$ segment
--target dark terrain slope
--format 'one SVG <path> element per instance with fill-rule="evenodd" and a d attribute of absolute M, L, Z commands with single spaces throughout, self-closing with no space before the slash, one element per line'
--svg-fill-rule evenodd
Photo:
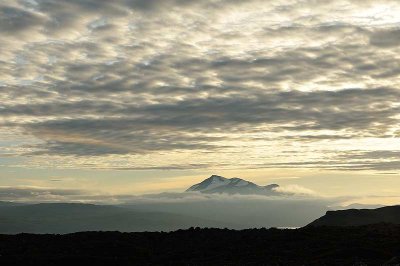
<path fill-rule="evenodd" d="M 169 231 L 188 228 L 193 226 L 208 227 L 219 227 L 223 228 L 224 224 L 214 221 L 186 215 L 168 213 L 160 211 L 156 212 L 135 210 L 114 206 L 86 204 L 58 203 L 40 203 L 42 204 L 18 205 L 8 205 L 0 208 L 0 233 L 6 234 L 25 233 L 70 233 L 82 231 L 119 231 L 130 232 L 153 231 Z"/>
<path fill-rule="evenodd" d="M 355 226 L 380 223 L 385 223 L 400 224 L 400 206 L 388 206 L 375 209 L 354 209 L 331 211 L 327 211 L 325 215 L 317 219 L 308 225 L 310 226 Z"/>
<path fill-rule="evenodd" d="M 195 229 L 183 230 L 167 233 L 156 232 L 148 233 L 88 232 L 63 235 L 33 235 L 29 234 L 11 235 L 0 235 L 0 265 L 73 265 L 79 263 L 79 265 L 297 265 L 397 265 L 400 252 L 400 225 L 379 224 L 374 225 L 355 227 L 308 227 L 294 230 L 260 229 L 238 231 L 222 229 Z"/>
<path fill-rule="evenodd" d="M 68 203 L 14 204 L 10 203 L 0 204 L 0 234 L 31 233 L 70 233 L 84 231 L 112 231 L 131 232 L 154 231 L 167 231 L 197 227 L 205 227 L 239 229 L 269 227 L 301 227 L 323 214 L 327 209 L 323 202 L 301 201 L 267 201 L 254 199 L 250 200 L 181 201 L 159 202 L 140 202 L 135 205 L 103 205 Z"/>

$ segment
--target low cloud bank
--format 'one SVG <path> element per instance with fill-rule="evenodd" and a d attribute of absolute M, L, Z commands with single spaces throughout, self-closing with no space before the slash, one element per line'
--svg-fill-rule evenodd
<path fill-rule="evenodd" d="M 180 202 L 211 201 L 247 201 L 251 200 L 258 201 L 297 200 L 309 200 L 324 199 L 312 190 L 296 185 L 288 185 L 276 189 L 276 191 L 282 193 L 282 195 L 274 196 L 261 195 L 219 194 L 206 194 L 198 192 L 167 192 L 155 194 L 132 195 L 126 194 L 106 194 L 83 190 L 73 189 L 63 189 L 42 187 L 30 186 L 18 186 L 14 187 L 8 186 L 0 186 L 0 201 L 7 201 L 30 202 L 89 202 L 105 204 L 145 203 Z"/>
<path fill-rule="evenodd" d="M 276 191 L 282 193 L 279 195 L 262 195 L 220 194 L 209 194 L 197 192 L 168 192 L 138 195 L 124 194 L 109 194 L 93 191 L 74 189 L 65 189 L 44 187 L 32 186 L 0 186 L 0 201 L 6 201 L 26 203 L 55 202 L 73 202 L 115 205 L 125 205 L 174 204 L 214 202 L 226 203 L 245 202 L 269 202 L 273 203 L 280 202 L 313 202 L 320 203 L 331 208 L 343 207 L 357 202 L 362 203 L 366 200 L 366 196 L 357 198 L 349 196 L 337 197 L 328 197 L 321 195 L 317 192 L 299 185 L 293 184 L 275 188 Z M 367 197 L 371 200 L 375 198 L 378 200 L 385 197 L 370 195 Z"/>

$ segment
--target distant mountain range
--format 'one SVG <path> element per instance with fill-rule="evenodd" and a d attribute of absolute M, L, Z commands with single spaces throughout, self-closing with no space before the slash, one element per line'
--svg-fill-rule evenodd
<path fill-rule="evenodd" d="M 87 204 L 67 203 L 44 203 L 36 204 L 16 205 L 12 203 L 2 202 L 0 205 L 0 234 L 29 233 L 69 233 L 83 231 L 119 231 L 130 232 L 153 231 L 168 231 L 188 228 L 193 226 L 204 227 L 217 227 L 222 228 L 230 225 L 226 223 L 222 223 L 205 218 L 193 217 L 189 215 L 168 213 L 160 211 L 142 211 L 116 206 L 111 206 Z"/>
<path fill-rule="evenodd" d="M 385 223 L 400 224 L 400 206 L 385 207 L 374 209 L 367 209 L 375 206 L 370 206 L 357 204 L 348 206 L 359 209 L 328 211 L 330 202 L 323 199 L 298 198 L 294 201 L 290 194 L 279 192 L 279 185 L 275 184 L 263 186 L 238 178 L 226 178 L 215 174 L 203 181 L 190 187 L 186 191 L 199 193 L 185 193 L 144 195 L 138 200 L 119 205 L 103 205 L 68 203 L 42 203 L 38 204 L 26 203 L 0 202 L 0 233 L 66 233 L 84 231 L 117 231 L 130 232 L 153 231 L 170 231 L 192 227 L 205 227 L 239 229 L 268 227 L 302 227 L 306 225 L 311 226 L 352 226 Z M 284 196 L 282 197 L 235 197 L 228 195 L 251 195 Z M 228 196 L 210 196 L 215 193 L 222 193 Z"/>
<path fill-rule="evenodd" d="M 325 215 L 317 219 L 309 224 L 308 226 L 356 226 L 383 223 L 400 224 L 400 206 L 398 205 L 396 206 L 391 206 L 383 207 L 375 209 L 354 209 L 331 211 L 327 211 Z"/>
<path fill-rule="evenodd" d="M 188 192 L 193 192 L 195 191 L 203 193 L 220 193 L 233 194 L 252 195 L 250 194 L 259 195 L 280 195 L 280 193 L 275 190 L 280 186 L 276 184 L 272 184 L 265 186 L 260 186 L 256 184 L 246 180 L 239 178 L 227 178 L 217 175 L 213 175 L 199 183 L 192 186 L 185 191 Z"/>

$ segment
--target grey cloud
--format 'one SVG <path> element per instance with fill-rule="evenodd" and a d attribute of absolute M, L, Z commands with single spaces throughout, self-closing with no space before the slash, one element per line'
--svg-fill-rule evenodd
<path fill-rule="evenodd" d="M 185 0 L 168 0 L 164 1 L 160 0 L 127 0 L 125 1 L 127 5 L 128 6 L 135 9 L 146 10 L 152 10 L 175 5 L 181 5 L 179 6 L 185 5 L 189 5 L 197 2 L 201 2 L 203 1 Z"/>
<path fill-rule="evenodd" d="M 344 154 L 343 154 L 342 158 L 346 158 L 359 159 L 400 159 L 400 151 L 394 150 L 377 150 L 373 151 L 350 151 Z"/>
<path fill-rule="evenodd" d="M 64 12 L 63 9 L 68 11 L 71 10 L 78 11 L 86 13 L 96 13 L 100 11 L 105 12 L 109 14 L 121 14 L 121 5 L 124 1 L 112 1 L 112 2 L 105 0 L 75 0 L 65 1 L 43 0 L 35 0 L 36 5 L 31 5 L 28 1 L 24 1 L 22 4 L 30 7 L 45 13 L 54 14 L 61 14 Z"/>
<path fill-rule="evenodd" d="M 179 164 L 161 165 L 157 166 L 137 167 L 115 167 L 111 169 L 118 170 L 125 170 L 129 171 L 134 170 L 189 170 L 200 169 L 204 169 L 209 168 L 207 169 L 214 168 L 229 167 L 230 165 L 231 164 L 223 163 L 204 163 L 200 164 L 193 163 L 189 164 Z"/>
<path fill-rule="evenodd" d="M 387 29 L 382 30 L 378 30 L 372 33 L 372 34 L 370 38 L 370 43 L 375 46 L 382 47 L 398 47 L 400 42 L 400 29 L 395 28 L 397 29 L 391 29 L 387 30 Z"/>
<path fill-rule="evenodd" d="M 325 198 L 320 196 L 315 193 L 314 194 L 304 193 L 294 193 L 294 191 L 291 191 L 286 194 L 284 194 L 288 191 L 282 191 L 282 195 L 278 196 L 252 195 L 242 195 L 236 194 L 232 195 L 224 194 L 206 194 L 195 192 L 189 192 L 177 193 L 167 192 L 155 194 L 147 194 L 136 196 L 129 196 L 125 195 L 118 196 L 122 199 L 126 198 L 125 199 L 127 203 L 169 203 L 176 202 L 174 203 L 201 202 L 207 201 L 210 202 L 215 201 L 226 202 L 249 201 L 279 202 L 282 201 L 292 202 L 299 201 L 313 201 L 317 200 L 324 201 L 333 201 L 336 199 L 330 198 Z M 298 186 L 297 187 L 298 189 L 302 189 L 306 190 L 308 189 Z"/>
<path fill-rule="evenodd" d="M 348 163 L 342 166 L 343 169 L 358 170 L 365 170 L 388 171 L 393 171 L 400 170 L 400 151 L 394 150 L 376 150 L 374 151 L 350 151 L 338 156 L 339 160 L 347 161 Z"/>
<path fill-rule="evenodd" d="M 219 142 L 230 137 L 212 137 L 203 134 L 207 133 L 236 132 L 246 133 L 246 127 L 267 126 L 277 129 L 294 131 L 311 130 L 346 130 L 354 135 L 357 131 L 370 136 L 385 136 L 390 125 L 398 120 L 393 117 L 399 113 L 398 107 L 392 107 L 393 102 L 400 97 L 399 90 L 387 88 L 368 89 L 351 89 L 332 92 L 327 91 L 307 92 L 293 91 L 289 92 L 261 93 L 254 92 L 249 95 L 237 95 L 230 97 L 216 97 L 204 99 L 191 99 L 162 104 L 133 105 L 108 102 L 104 103 L 87 101 L 82 101 L 74 103 L 15 106 L 6 107 L 0 110 L 3 115 L 71 116 L 89 114 L 102 116 L 95 119 L 88 118 L 62 119 L 14 125 L 22 128 L 48 143 L 35 154 L 45 153 L 90 155 L 144 153 L 158 150 L 213 149 L 223 148 Z"/>
<path fill-rule="evenodd" d="M 368 161 L 364 162 L 355 162 L 338 166 L 332 168 L 335 170 L 347 170 L 354 171 L 365 170 L 386 171 L 396 171 L 400 170 L 400 161 L 392 161 L 388 162 L 382 161 L 377 161 L 369 162 L 371 161 Z"/>
<path fill-rule="evenodd" d="M 385 138 L 398 137 L 398 119 L 400 93 L 397 80 L 400 67 L 396 52 L 398 29 L 388 25 L 374 26 L 346 17 L 352 9 L 373 6 L 375 1 L 347 1 L 348 6 L 328 5 L 323 1 L 277 1 L 272 4 L 264 1 L 243 1 L 126 0 L 111 1 L 79 0 L 68 1 L 36 0 L 17 2 L 12 6 L 0 3 L 0 31 L 27 33 L 21 38 L 8 35 L 0 41 L 4 50 L 0 56 L 0 107 L 1 125 L 12 130 L 18 130 L 41 142 L 30 147 L 28 156 L 55 155 L 99 156 L 155 153 L 177 151 L 196 151 L 231 152 L 236 144 L 228 143 L 238 137 L 249 142 L 258 141 L 260 137 L 247 136 L 253 133 L 264 133 L 270 135 L 264 139 L 286 142 L 295 141 L 303 145 L 311 141 L 374 137 Z M 181 169 L 213 166 L 212 162 L 170 165 Z M 312 11 L 309 16 L 303 16 L 303 7 Z M 162 166 L 154 165 L 143 168 L 157 168 Z M 398 2 L 386 0 L 393 5 Z"/>
<path fill-rule="evenodd" d="M 349 115 L 348 120 L 356 120 L 361 124 L 365 123 L 367 125 L 374 120 L 374 113 L 377 120 L 384 118 L 388 119 L 397 114 L 398 108 L 394 106 L 400 94 L 400 90 L 389 88 L 375 88 L 373 89 L 348 89 L 336 91 L 320 91 L 308 92 L 292 91 L 284 92 L 278 91 L 267 92 L 252 90 L 230 96 L 218 95 L 206 98 L 190 98 L 183 100 L 171 100 L 170 102 L 149 104 L 143 103 L 125 103 L 109 101 L 102 99 L 96 101 L 86 100 L 68 102 L 37 104 L 4 105 L 0 111 L 1 115 L 28 115 L 39 116 L 77 114 L 82 114 L 86 112 L 90 114 L 119 115 L 119 118 L 111 119 L 100 119 L 96 125 L 118 126 L 118 120 L 124 120 L 121 126 L 126 127 L 126 122 L 138 121 L 138 124 L 163 124 L 178 125 L 183 122 L 195 125 L 226 123 L 231 121 L 245 123 L 247 118 L 248 123 L 273 122 L 312 121 L 324 128 L 329 128 L 330 116 Z M 48 122 L 54 127 L 60 126 L 64 123 L 72 123 L 73 119 Z M 134 114 L 141 118 L 135 119 L 127 119 L 123 117 Z M 88 119 L 83 120 L 77 119 L 75 123 L 84 125 Z M 366 120 L 358 119 L 365 113 Z M 347 126 L 344 118 L 343 128 Z M 94 123 L 98 120 L 88 120 Z M 248 117 L 251 113 L 254 117 Z M 326 121 L 327 125 L 321 125 Z M 214 118 L 206 120 L 207 117 Z M 323 116 L 328 116 L 324 120 Z"/>
<path fill-rule="evenodd" d="M 327 158 L 320 158 L 324 160 L 302 161 L 293 161 L 289 163 L 273 163 L 257 165 L 252 166 L 255 168 L 272 168 L 276 167 L 283 168 L 302 168 L 336 170 L 350 171 L 371 170 L 379 171 L 384 174 L 400 174 L 400 173 L 387 171 L 396 171 L 400 170 L 400 152 L 398 151 L 383 150 L 369 151 L 356 150 L 354 151 L 348 151 L 326 152 L 326 154 L 332 155 Z"/>
<path fill-rule="evenodd" d="M 0 32 L 3 34 L 11 34 L 9 35 L 15 34 L 21 31 L 27 30 L 35 26 L 40 25 L 44 20 L 36 14 L 22 9 L 9 6 L 0 5 Z"/>
<path fill-rule="evenodd" d="M 216 194 L 205 194 L 194 192 L 187 192 L 177 193 L 167 192 L 156 194 L 133 195 L 129 194 L 103 194 L 85 190 L 61 189 L 34 187 L 0 187 L 0 201 L 7 201 L 32 202 L 54 202 L 61 201 L 70 202 L 75 202 L 79 201 L 84 202 L 111 203 L 140 204 L 163 203 L 177 203 L 200 202 L 233 202 L 240 201 L 279 202 L 314 201 L 333 201 L 334 199 L 324 198 L 315 194 L 312 195 L 300 193 L 299 194 L 293 193 L 289 195 L 275 196 L 251 195 L 238 195 Z"/>
<path fill-rule="evenodd" d="M 82 190 L 68 189 L 40 188 L 41 187 L 0 187 L 0 200 L 7 201 L 58 201 L 68 199 L 71 197 L 81 196 L 85 193 Z"/>

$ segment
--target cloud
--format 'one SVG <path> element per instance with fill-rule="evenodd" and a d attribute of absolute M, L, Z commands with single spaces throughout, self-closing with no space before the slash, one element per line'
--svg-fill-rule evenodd
<path fill-rule="evenodd" d="M 233 195 L 223 194 L 205 194 L 197 192 L 169 192 L 154 194 L 135 195 L 127 194 L 109 194 L 99 193 L 94 191 L 30 186 L 19 186 L 15 187 L 5 186 L 0 186 L 0 201 L 7 201 L 25 203 L 58 202 L 73 202 L 103 204 L 112 204 L 124 206 L 130 206 L 136 209 L 163 211 L 167 209 L 172 212 L 186 210 L 192 215 L 197 216 L 193 212 L 193 208 L 197 208 L 208 211 L 210 204 L 221 211 L 225 208 L 233 212 L 239 208 L 247 208 L 254 203 L 257 208 L 262 207 L 280 214 L 291 211 L 294 205 L 297 208 L 306 208 L 310 206 L 321 208 L 322 206 L 336 209 L 340 206 L 355 205 L 350 207 L 360 208 L 367 207 L 361 203 L 376 204 L 394 204 L 398 198 L 397 196 L 387 195 L 383 196 L 375 195 L 330 197 L 325 197 L 320 195 L 316 192 L 304 187 L 293 184 L 292 185 L 282 186 L 277 189 L 283 195 L 276 196 L 254 195 L 241 195 L 237 194 Z M 206 215 L 212 215 L 213 211 L 206 213 Z"/>
<path fill-rule="evenodd" d="M 218 97 L 203 99 L 190 99 L 164 104 L 160 103 L 138 106 L 130 104 L 115 106 L 98 103 L 93 104 L 86 102 L 56 106 L 43 105 L 17 106 L 0 110 L 4 115 L 27 114 L 41 116 L 53 109 L 61 116 L 76 113 L 104 114 L 102 118 L 85 118 L 48 120 L 42 122 L 14 123 L 14 126 L 21 127 L 46 143 L 35 153 L 91 155 L 140 153 L 162 150 L 209 149 L 225 148 L 218 143 L 230 138 L 229 133 L 219 137 L 210 135 L 220 133 L 221 131 L 246 132 L 246 127 L 262 127 L 258 130 L 300 131 L 313 130 L 347 130 L 351 132 L 360 132 L 368 136 L 379 136 L 386 134 L 392 124 L 397 120 L 393 117 L 399 113 L 398 107 L 392 107 L 393 100 L 400 97 L 400 91 L 388 88 L 370 89 L 371 90 L 352 89 L 330 92 L 288 92 L 262 93 L 232 97 Z M 372 110 L 370 106 L 375 104 L 380 106 Z M 104 118 L 108 111 L 109 118 Z M 317 135 L 313 138 L 321 137 Z"/>
<path fill-rule="evenodd" d="M 375 150 L 373 151 L 350 151 L 341 155 L 338 159 L 345 161 L 350 161 L 350 162 L 342 166 L 344 169 L 363 170 L 373 170 L 386 172 L 389 171 L 395 171 L 400 169 L 400 151 L 396 150 Z"/>
<path fill-rule="evenodd" d="M 314 160 L 310 161 L 306 160 L 293 161 L 289 163 L 274 163 L 254 165 L 252 167 L 261 169 L 264 168 L 298 168 L 321 169 L 331 170 L 350 171 L 360 171 L 365 170 L 370 171 L 372 170 L 377 171 L 381 174 L 399 175 L 399 173 L 394 171 L 399 170 L 400 164 L 400 160 L 399 151 L 395 150 L 375 150 L 371 151 L 361 150 L 350 150 L 348 151 L 334 152 L 326 151 L 327 154 L 332 154 L 325 160 Z M 394 172 L 387 172 L 392 171 Z"/>
<path fill-rule="evenodd" d="M 303 187 L 299 185 L 293 184 L 294 185 L 280 186 L 274 189 L 275 191 L 288 194 L 303 195 L 316 195 L 316 192 L 310 189 Z"/>
<path fill-rule="evenodd" d="M 23 9 L 6 6 L 0 6 L 0 33 L 9 35 L 18 33 L 22 31 L 26 31 L 42 23 L 42 19 L 36 14 Z"/>
<path fill-rule="evenodd" d="M 207 194 L 196 192 L 171 193 L 149 194 L 129 198 L 128 202 L 131 203 L 145 202 L 147 203 L 176 202 L 180 202 L 213 201 L 228 201 L 233 202 L 237 201 L 241 202 L 246 201 L 291 201 L 324 200 L 328 200 L 328 198 L 325 199 L 316 193 L 309 189 L 296 185 L 289 185 L 287 186 L 283 186 L 282 189 L 276 189 L 276 191 L 281 192 L 281 195 L 274 196 L 258 195 L 223 194 Z"/>
<path fill-rule="evenodd" d="M 80 197 L 84 192 L 81 190 L 69 189 L 47 188 L 42 187 L 22 186 L 14 187 L 4 186 L 0 186 L 0 200 L 5 201 L 34 202 L 41 201 L 46 202 L 48 201 L 53 202 L 69 200 L 75 197 Z"/>
<path fill-rule="evenodd" d="M 394 47 L 398 46 L 400 39 L 400 30 L 398 29 L 386 29 L 384 30 L 378 30 L 372 34 L 371 35 L 370 39 L 370 43 L 375 46 L 382 47 Z"/>
<path fill-rule="evenodd" d="M 2 49 L 0 57 L 0 126 L 26 142 L 13 148 L 0 146 L 0 153 L 26 158 L 23 167 L 59 167 L 125 169 L 193 169 L 214 167 L 309 166 L 298 162 L 297 154 L 301 153 L 319 168 L 338 168 L 326 147 L 328 141 L 333 145 L 346 142 L 341 146 L 336 145 L 339 153 L 361 139 L 378 138 L 387 143 L 398 137 L 400 91 L 398 87 L 399 64 L 397 40 L 400 6 L 397 1 L 344 1 L 327 5 L 322 1 L 243 1 L 122 0 L 112 1 L 76 0 L 70 1 L 34 0 L 0 4 L 0 31 L 5 35 L 0 41 Z M 399 170 L 398 163 L 376 159 L 374 169 Z M 296 147 L 291 157 L 283 155 Z M 357 169 L 369 169 L 362 162 Z"/>
<path fill-rule="evenodd" d="M 243 195 L 237 194 L 233 195 L 223 194 L 206 194 L 195 192 L 186 192 L 178 193 L 169 192 L 154 194 L 135 195 L 127 194 L 106 194 L 93 191 L 84 190 L 66 189 L 26 186 L 19 186 L 15 187 L 5 186 L 0 187 L 0 201 L 7 201 L 30 202 L 87 202 L 107 204 L 140 204 L 163 203 L 178 203 L 201 202 L 237 202 L 260 201 L 270 202 L 279 201 L 323 201 L 327 200 L 331 201 L 331 199 L 321 197 L 307 188 L 295 185 L 291 185 L 282 188 L 282 195 L 275 196 L 253 195 Z"/>

